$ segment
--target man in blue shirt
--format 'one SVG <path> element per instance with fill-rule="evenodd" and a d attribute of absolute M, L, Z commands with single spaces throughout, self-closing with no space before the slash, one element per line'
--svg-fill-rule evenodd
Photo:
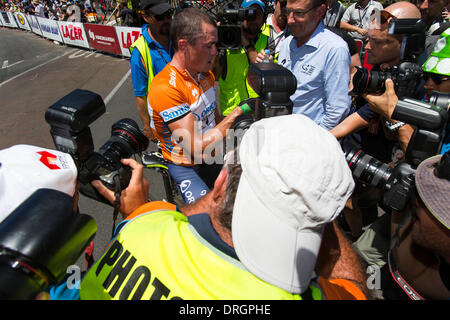
<path fill-rule="evenodd" d="M 140 5 L 144 19 L 147 23 L 142 26 L 142 38 L 140 38 L 130 47 L 131 55 L 130 62 L 131 74 L 138 112 L 143 124 L 145 135 L 151 140 L 154 138 L 150 127 L 150 120 L 147 108 L 147 94 L 149 85 L 153 77 L 163 69 L 172 58 L 173 52 L 169 41 L 170 25 L 173 9 L 167 0 L 141 0 Z"/>
<path fill-rule="evenodd" d="M 350 54 L 346 42 L 340 37 L 329 30 L 325 29 L 321 21 L 326 9 L 326 0 L 288 0 L 285 10 L 287 15 L 289 28 L 292 35 L 285 39 L 280 47 L 278 63 L 291 70 L 297 79 L 297 90 L 291 97 L 294 104 L 293 113 L 302 114 L 310 118 L 323 128 L 329 130 L 335 127 L 348 114 L 350 106 L 350 97 L 347 92 L 350 79 Z"/>

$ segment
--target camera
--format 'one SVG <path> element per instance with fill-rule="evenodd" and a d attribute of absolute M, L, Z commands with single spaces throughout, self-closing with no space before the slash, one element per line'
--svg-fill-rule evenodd
<path fill-rule="evenodd" d="M 62 192 L 49 189 L 38 189 L 8 216 L 0 225 L 0 299 L 34 299 L 37 294 L 49 286 L 59 284 L 67 274 L 67 267 L 74 264 L 95 235 L 97 227 L 94 219 L 88 215 L 75 212 L 73 198 Z"/>
<path fill-rule="evenodd" d="M 240 104 L 247 103 L 254 112 L 253 116 L 247 114 L 237 117 L 230 129 L 237 130 L 245 130 L 249 128 L 252 123 L 263 118 L 292 114 L 293 108 L 293 103 L 290 97 L 295 91 L 297 86 L 297 80 L 291 71 L 278 64 L 268 63 L 254 63 L 249 66 L 247 77 L 247 82 L 258 95 L 258 98 L 253 98 L 242 101 Z"/>
<path fill-rule="evenodd" d="M 433 92 L 430 101 L 436 104 L 430 104 L 417 100 L 407 98 L 398 101 L 393 113 L 392 118 L 412 125 L 417 126 L 410 140 L 405 156 L 405 161 L 399 163 L 393 168 L 386 164 L 366 154 L 360 150 L 346 146 L 344 148 L 345 157 L 355 179 L 356 179 L 370 186 L 383 190 L 383 204 L 392 209 L 398 211 L 402 211 L 406 206 L 415 189 L 415 170 L 420 163 L 424 160 L 439 153 L 444 137 L 444 132 L 448 119 L 448 107 L 450 102 L 449 95 L 445 93 Z"/>
<path fill-rule="evenodd" d="M 105 106 L 101 96 L 88 90 L 76 89 L 56 102 L 48 108 L 44 117 L 51 127 L 50 132 L 57 150 L 68 153 L 73 157 L 78 168 L 78 179 L 81 184 L 86 184 L 95 179 L 101 180 L 103 184 L 111 190 L 124 189 L 128 186 L 131 175 L 131 168 L 122 164 L 120 160 L 124 158 L 128 158 L 133 154 L 144 151 L 148 146 L 149 140 L 139 129 L 135 121 L 131 119 L 121 119 L 112 125 L 111 136 L 100 148 L 98 152 L 94 152 L 94 146 L 89 126 L 105 112 Z"/>
<path fill-rule="evenodd" d="M 357 70 L 352 80 L 353 88 L 351 95 L 359 95 L 363 93 L 377 93 L 385 91 L 385 81 L 388 79 L 393 79 L 395 91 L 399 98 L 414 95 L 415 90 L 422 80 L 423 71 L 418 64 L 410 62 L 401 62 L 398 66 L 394 66 L 391 70 L 386 72 L 369 70 L 365 68 L 357 66 Z"/>
<path fill-rule="evenodd" d="M 216 21 L 221 23 L 218 27 L 218 41 L 216 45 L 217 49 L 237 49 L 241 47 L 241 29 L 242 21 L 246 20 L 251 21 L 256 18 L 256 10 L 253 8 L 242 8 L 234 1 L 229 0 L 221 3 L 215 7 L 208 8 L 207 12 L 213 16 Z"/>
<path fill-rule="evenodd" d="M 388 78 L 393 80 L 397 96 L 401 98 L 414 95 L 416 89 L 422 80 L 423 72 L 421 67 L 415 63 L 419 55 L 424 51 L 425 45 L 425 22 L 420 19 L 394 19 L 389 22 L 388 30 L 388 34 L 393 35 L 403 35 L 401 46 L 402 50 L 400 58 L 402 62 L 397 66 L 386 72 L 380 71 L 373 71 L 362 67 L 358 67 L 352 81 L 353 85 L 353 90 L 349 93 L 352 95 L 359 95 L 363 93 L 374 93 L 383 92 L 385 88 L 385 82 Z"/>

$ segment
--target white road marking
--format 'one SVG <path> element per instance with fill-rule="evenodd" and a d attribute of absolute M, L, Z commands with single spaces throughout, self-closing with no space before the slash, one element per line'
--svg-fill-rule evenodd
<path fill-rule="evenodd" d="M 5 84 L 27 73 L 45 65 L 58 59 L 68 54 L 73 52 L 73 50 L 65 52 L 61 55 L 54 58 L 36 66 L 21 73 L 11 78 L 0 83 L 0 87 L 1 87 Z"/>
<path fill-rule="evenodd" d="M 115 94 L 120 88 L 129 76 L 131 73 L 131 68 L 122 78 L 112 90 L 107 96 L 104 100 L 105 105 L 107 105 L 112 98 Z"/>
<path fill-rule="evenodd" d="M 21 63 L 25 61 L 23 60 L 21 60 L 11 64 L 7 63 L 10 61 L 6 60 L 3 62 L 2 69 L 5 69 Z"/>

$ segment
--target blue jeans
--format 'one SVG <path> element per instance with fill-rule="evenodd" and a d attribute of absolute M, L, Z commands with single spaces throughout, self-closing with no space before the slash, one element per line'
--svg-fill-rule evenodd
<path fill-rule="evenodd" d="M 203 180 L 199 175 L 199 165 L 191 166 L 181 166 L 170 163 L 168 165 L 169 173 L 176 183 L 179 191 L 182 196 L 185 203 L 188 204 L 193 202 L 199 199 L 203 196 L 210 190 Z"/>

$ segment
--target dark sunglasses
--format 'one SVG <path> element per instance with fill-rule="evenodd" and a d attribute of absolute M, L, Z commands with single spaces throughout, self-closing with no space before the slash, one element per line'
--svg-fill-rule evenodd
<path fill-rule="evenodd" d="M 168 18 L 169 20 L 173 15 L 174 10 L 173 12 L 173 10 L 169 10 L 164 13 L 159 15 L 154 15 L 154 18 L 158 21 L 163 21 L 163 20 Z"/>
<path fill-rule="evenodd" d="M 429 81 L 428 80 L 430 77 L 434 83 L 438 85 L 442 84 L 445 80 L 446 81 L 450 79 L 450 77 L 444 76 L 445 75 L 440 75 L 435 73 L 427 72 L 423 72 L 425 81 Z"/>

